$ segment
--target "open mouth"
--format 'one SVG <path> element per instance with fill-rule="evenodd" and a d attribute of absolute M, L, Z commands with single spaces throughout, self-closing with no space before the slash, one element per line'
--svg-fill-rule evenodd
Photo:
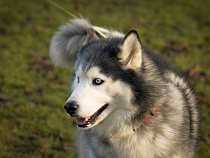
<path fill-rule="evenodd" d="M 85 128 L 90 126 L 94 124 L 97 118 L 108 106 L 108 104 L 106 104 L 103 106 L 96 112 L 91 116 L 83 118 L 77 117 L 76 118 L 76 122 L 78 127 Z"/>

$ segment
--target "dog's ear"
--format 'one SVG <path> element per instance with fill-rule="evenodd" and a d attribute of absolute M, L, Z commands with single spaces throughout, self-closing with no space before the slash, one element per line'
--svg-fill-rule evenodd
<path fill-rule="evenodd" d="M 99 39 L 94 30 L 92 29 L 94 28 L 88 28 L 87 32 L 87 36 L 86 43 L 88 43 L 92 41 L 98 40 Z"/>
<path fill-rule="evenodd" d="M 123 40 L 123 42 L 121 46 L 120 47 L 120 52 L 118 56 L 118 57 L 125 67 L 128 68 L 137 69 L 141 67 L 142 59 L 142 49 L 140 39 L 138 34 L 136 30 L 130 30 L 125 36 Z"/>

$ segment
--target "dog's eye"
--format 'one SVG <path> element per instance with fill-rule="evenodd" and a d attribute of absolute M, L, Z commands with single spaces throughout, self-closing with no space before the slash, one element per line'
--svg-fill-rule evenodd
<path fill-rule="evenodd" d="M 104 81 L 103 80 L 99 78 L 95 78 L 93 81 L 93 84 L 96 85 L 101 85 Z"/>

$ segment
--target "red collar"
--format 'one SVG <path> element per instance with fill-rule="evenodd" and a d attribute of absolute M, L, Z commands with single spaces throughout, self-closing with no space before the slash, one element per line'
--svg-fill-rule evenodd
<path fill-rule="evenodd" d="M 157 102 L 154 107 L 153 107 L 151 111 L 150 109 L 150 113 L 142 122 L 142 124 L 146 123 L 154 114 L 157 110 L 158 104 Z"/>
<path fill-rule="evenodd" d="M 136 126 L 133 127 L 133 131 L 139 130 L 137 129 L 139 128 L 144 124 L 153 116 L 154 116 L 154 114 L 157 110 L 158 106 L 158 102 L 156 102 L 156 103 L 152 109 L 150 110 L 150 114 L 148 114 L 146 118 Z"/>

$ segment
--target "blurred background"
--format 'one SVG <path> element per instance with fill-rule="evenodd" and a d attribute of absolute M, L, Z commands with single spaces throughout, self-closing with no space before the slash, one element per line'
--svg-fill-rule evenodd
<path fill-rule="evenodd" d="M 73 65 L 63 69 L 53 66 L 49 58 L 49 43 L 52 36 L 57 30 L 59 26 L 69 21 L 72 17 L 54 6 L 46 0 L 0 0 L 0 9 L 0 158 L 8 158 L 15 157 L 19 158 L 66 157 L 75 157 L 74 140 L 74 133 L 76 126 L 73 119 L 69 118 L 65 113 L 63 106 L 69 95 L 70 77 L 70 73 Z M 210 1 L 202 0 L 197 1 L 187 0 L 164 0 L 160 1 L 144 0 L 106 0 L 106 2 L 97 0 L 88 1 L 84 0 L 53 0 L 58 4 L 67 10 L 78 16 L 80 15 L 90 20 L 94 25 L 118 30 L 126 33 L 129 29 L 134 28 L 138 30 L 142 43 L 155 52 L 159 53 L 166 57 L 178 71 L 182 73 L 189 81 L 197 96 L 200 113 L 200 118 L 201 122 L 200 127 L 200 140 L 197 151 L 197 158 L 210 158 L 210 18 L 209 13 Z"/>

